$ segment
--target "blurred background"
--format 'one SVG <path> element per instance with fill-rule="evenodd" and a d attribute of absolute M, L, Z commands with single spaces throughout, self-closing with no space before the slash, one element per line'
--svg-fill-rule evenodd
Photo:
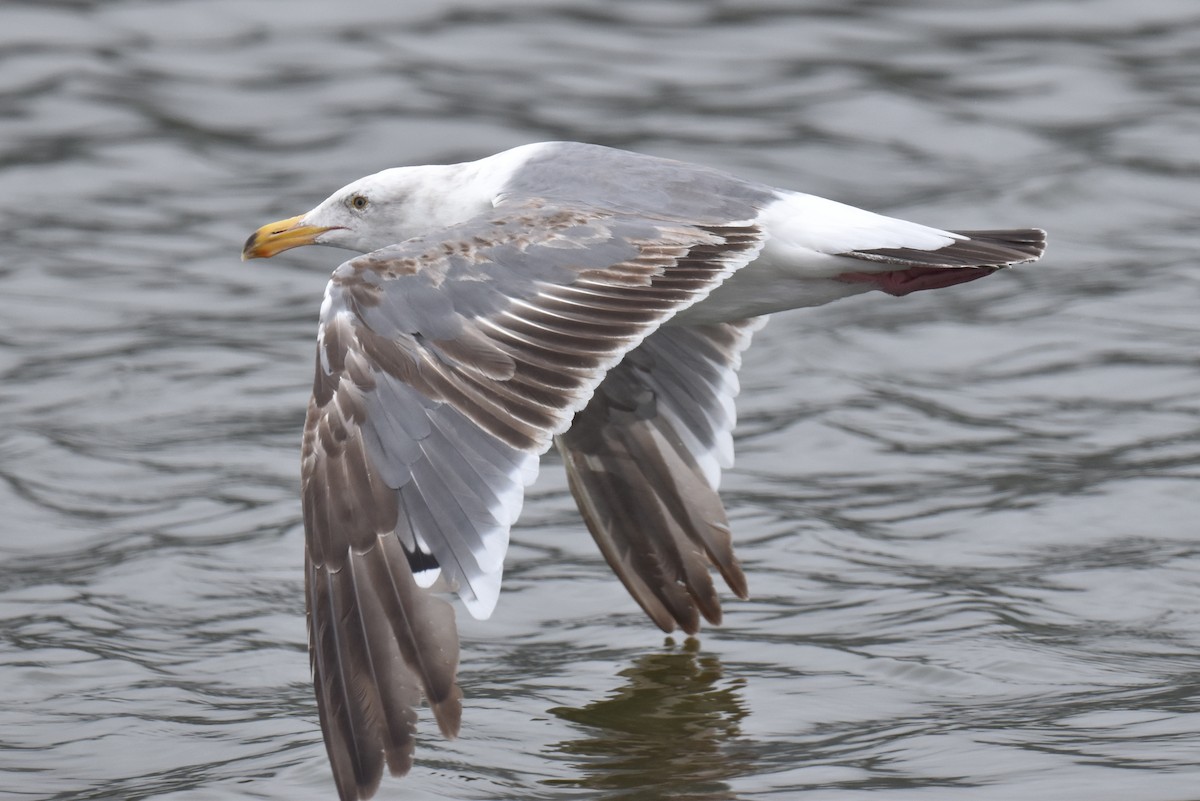
<path fill-rule="evenodd" d="M 462 610 L 463 736 L 444 743 L 425 714 L 413 774 L 383 783 L 382 799 L 1131 799 L 1200 799 L 1200 265 L 1200 6 L 1195 1 L 727 0 L 404 0 L 5 1 L 0 8 L 0 790 L 11 799 L 326 799 L 334 794 L 312 702 L 304 634 L 298 452 L 321 290 L 344 253 L 315 247 L 244 265 L 239 247 L 257 225 L 306 210 L 345 182 L 388 166 L 471 159 L 532 140 L 577 139 L 691 160 L 940 227 L 1046 227 L 1051 239 L 1045 260 L 968 285 L 896 299 L 878 294 L 773 318 L 744 359 L 736 465 L 722 487 L 753 598 L 726 601 L 726 622 L 693 640 L 664 639 L 627 596 L 581 526 L 555 459 L 548 459 L 514 534 L 502 600 L 491 622 L 475 623 Z"/>

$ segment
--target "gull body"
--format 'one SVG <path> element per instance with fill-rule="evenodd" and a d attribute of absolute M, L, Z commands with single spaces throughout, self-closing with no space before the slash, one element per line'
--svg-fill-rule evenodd
<path fill-rule="evenodd" d="M 373 795 L 385 767 L 399 775 L 410 768 L 416 705 L 423 694 L 447 737 L 459 731 L 462 695 L 455 682 L 458 648 L 453 609 L 438 591 L 456 592 L 474 617 L 489 617 L 497 603 L 508 539 L 542 452 L 557 443 L 583 520 L 609 563 L 644 611 L 664 630 L 697 631 L 701 618 L 719 623 L 721 611 L 710 568 L 741 598 L 748 595 L 718 491 L 721 471 L 732 464 L 739 355 L 770 312 L 821 304 L 878 288 L 893 296 L 963 283 L 1041 256 L 1045 236 L 1040 229 L 951 231 L 891 218 L 811 195 L 748 181 L 706 167 L 579 143 L 530 144 L 470 163 L 391 168 L 350 183 L 306 213 L 259 228 L 244 245 L 244 258 L 267 257 L 300 245 L 323 244 L 358 252 L 334 271 L 321 306 L 313 396 L 308 408 L 302 452 L 302 490 L 306 536 L 306 589 L 314 682 L 326 744 L 343 800 Z"/>

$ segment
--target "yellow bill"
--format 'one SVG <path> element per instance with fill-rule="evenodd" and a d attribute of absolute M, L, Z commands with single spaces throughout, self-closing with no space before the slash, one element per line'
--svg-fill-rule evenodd
<path fill-rule="evenodd" d="M 281 252 L 297 247 L 314 244 L 317 236 L 331 229 L 331 227 L 304 224 L 300 215 L 264 225 L 252 234 L 245 243 L 242 253 L 242 259 L 247 260 L 255 258 L 269 258 Z"/>

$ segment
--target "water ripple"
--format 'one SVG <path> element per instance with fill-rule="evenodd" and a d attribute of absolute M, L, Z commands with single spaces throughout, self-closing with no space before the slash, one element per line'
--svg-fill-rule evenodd
<path fill-rule="evenodd" d="M 496 616 L 485 624 L 463 616 L 464 736 L 443 743 L 423 719 L 417 768 L 382 791 L 410 798 L 941 799 L 1083 798 L 1178 801 L 1195 796 L 1200 725 L 1200 550 L 1196 536 L 1200 403 L 1196 350 L 1200 18 L 1191 0 L 950 4 L 942 2 L 488 2 L 465 0 L 259 3 L 17 0 L 0 7 L 0 294 L 0 509 L 0 784 L 14 799 L 327 799 L 331 786 L 309 686 L 303 617 L 297 450 L 321 290 L 336 253 L 305 253 L 247 268 L 236 261 L 245 234 L 260 222 L 307 208 L 344 181 L 391 164 L 469 158 L 534 139 L 577 138 L 688 159 L 943 226 L 1043 225 L 1053 233 L 1045 262 L 929 297 L 857 299 L 772 320 L 745 358 L 737 464 L 722 488 L 754 598 L 726 601 L 726 624 L 692 641 L 662 640 L 611 575 L 584 532 L 553 457 L 527 499 Z"/>

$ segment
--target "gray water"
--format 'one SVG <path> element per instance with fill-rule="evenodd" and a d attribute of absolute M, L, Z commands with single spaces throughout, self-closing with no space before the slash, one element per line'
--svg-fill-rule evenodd
<path fill-rule="evenodd" d="M 558 464 L 546 465 L 514 534 L 502 600 L 492 621 L 475 623 L 462 610 L 464 734 L 445 743 L 425 714 L 413 774 L 383 783 L 382 799 L 1105 799 L 1200 799 L 1200 6 L 1195 0 L 610 2 L 453 0 L 4 2 L 0 15 L 0 797 L 18 799 L 328 799 L 333 793 L 309 685 L 303 614 L 297 454 L 322 286 L 342 253 L 315 247 L 251 265 L 238 262 L 240 244 L 258 224 L 305 210 L 346 181 L 386 166 L 473 158 L 528 141 L 575 138 L 691 160 L 927 223 L 957 228 L 1041 225 L 1052 233 L 1045 261 L 968 285 L 898 299 L 875 295 L 773 318 L 745 359 L 737 460 L 723 487 L 753 599 L 726 599 L 726 622 L 693 640 L 663 640 L 609 572 L 575 514 Z"/>

